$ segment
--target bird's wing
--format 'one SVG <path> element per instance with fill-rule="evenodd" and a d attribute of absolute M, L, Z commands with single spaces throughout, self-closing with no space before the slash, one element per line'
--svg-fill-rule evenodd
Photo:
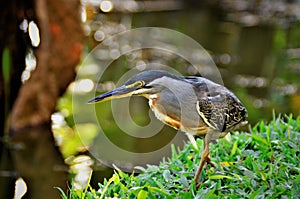
<path fill-rule="evenodd" d="M 205 123 L 212 128 L 220 132 L 230 131 L 237 125 L 245 120 L 247 116 L 247 112 L 245 108 L 235 95 L 226 88 L 209 80 L 202 77 L 195 77 L 191 76 L 189 77 L 185 77 L 185 81 L 189 82 L 194 86 L 195 92 L 197 95 L 197 109 L 198 113 Z"/>
<path fill-rule="evenodd" d="M 221 100 L 219 100 L 215 97 L 205 97 L 203 98 L 198 98 L 197 101 L 196 106 L 198 113 L 204 122 L 209 126 L 214 129 L 215 129 L 220 132 L 224 132 L 223 131 L 225 124 L 225 111 L 223 107 L 222 108 Z"/>
<path fill-rule="evenodd" d="M 202 98 L 198 98 L 197 105 L 197 109 L 198 113 L 206 124 L 211 127 L 219 131 L 220 132 L 224 132 L 232 130 L 236 126 L 241 122 L 245 121 L 247 114 L 245 107 L 233 96 L 229 94 L 223 95 L 225 94 L 219 94 L 218 96 Z"/>

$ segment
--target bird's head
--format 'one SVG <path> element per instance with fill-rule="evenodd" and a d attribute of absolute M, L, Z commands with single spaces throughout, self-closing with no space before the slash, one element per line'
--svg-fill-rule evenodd
<path fill-rule="evenodd" d="M 166 77 L 178 78 L 178 77 L 172 74 L 162 70 L 148 70 L 140 73 L 126 81 L 123 85 L 113 90 L 97 96 L 94 98 L 88 101 L 88 103 L 93 103 L 107 101 L 112 99 L 121 98 L 122 98 L 134 95 L 139 96 L 143 96 L 147 98 L 149 95 L 154 94 L 160 91 L 160 87 L 162 87 L 158 84 L 153 84 L 154 81 L 163 77 L 168 76 Z"/>

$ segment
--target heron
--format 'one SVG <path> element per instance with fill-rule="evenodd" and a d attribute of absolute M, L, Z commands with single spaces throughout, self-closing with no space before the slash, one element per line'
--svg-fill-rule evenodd
<path fill-rule="evenodd" d="M 141 96 L 147 98 L 150 107 L 157 119 L 170 126 L 185 133 L 190 136 L 200 137 L 204 140 L 203 149 L 199 165 L 194 178 L 196 185 L 198 185 L 199 177 L 206 162 L 213 165 L 210 158 L 209 151 L 209 144 L 225 136 L 231 131 L 240 126 L 247 124 L 247 111 L 245 107 L 241 102 L 229 89 L 206 78 L 199 76 L 181 76 L 162 70 L 147 70 L 141 72 L 128 80 L 121 86 L 113 90 L 97 96 L 87 102 L 90 103 L 103 102 L 109 100 L 133 96 Z"/>

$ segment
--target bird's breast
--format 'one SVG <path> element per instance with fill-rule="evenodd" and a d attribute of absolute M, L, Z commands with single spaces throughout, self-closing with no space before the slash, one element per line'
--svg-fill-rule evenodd
<path fill-rule="evenodd" d="M 164 108 L 164 107 L 157 103 L 158 99 L 158 96 L 156 95 L 150 95 L 149 98 L 149 105 L 151 109 L 154 113 L 157 119 L 158 119 L 164 123 L 176 129 L 179 129 L 181 125 L 180 126 L 180 122 L 174 119 L 169 116 Z"/>
<path fill-rule="evenodd" d="M 181 120 L 181 116 L 177 117 L 170 114 L 168 114 L 168 112 L 159 102 L 159 97 L 156 95 L 150 95 L 149 98 L 149 105 L 151 109 L 154 113 L 157 119 L 170 126 L 177 130 L 180 130 L 187 133 L 194 135 L 199 135 L 197 136 L 205 135 L 207 132 L 207 126 L 201 125 L 192 126 L 185 124 Z"/>

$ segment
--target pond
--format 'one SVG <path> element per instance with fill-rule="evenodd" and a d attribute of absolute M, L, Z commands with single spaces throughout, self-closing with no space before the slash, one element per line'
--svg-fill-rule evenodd
<path fill-rule="evenodd" d="M 102 51 L 94 54 L 95 62 L 98 67 L 103 67 L 102 61 L 112 58 L 114 62 L 105 69 L 105 74 L 99 80 L 101 84 L 107 81 L 115 82 L 126 72 L 134 67 L 138 70 L 144 70 L 138 67 L 144 64 L 167 64 L 184 75 L 197 75 L 208 76 L 208 68 L 193 69 L 188 61 L 181 58 L 180 55 L 176 55 L 166 52 L 143 49 L 130 55 L 120 56 L 123 50 L 139 44 L 132 44 L 137 41 L 108 43 L 107 38 L 120 32 L 141 27 L 158 27 L 167 28 L 184 34 L 197 42 L 210 54 L 220 73 L 225 86 L 234 91 L 247 107 L 249 114 L 249 122 L 254 123 L 262 119 L 270 120 L 273 111 L 280 113 L 290 113 L 299 114 L 299 45 L 300 41 L 299 28 L 299 22 L 283 16 L 277 16 L 266 8 L 265 12 L 270 11 L 269 15 L 274 14 L 274 16 L 256 15 L 247 10 L 237 10 L 226 13 L 221 7 L 197 5 L 197 9 L 193 7 L 193 3 L 180 4 L 176 1 L 169 1 L 168 6 L 161 3 L 145 4 L 143 12 L 139 11 L 139 4 L 135 4 L 131 1 L 134 5 L 116 3 L 114 12 L 104 13 L 101 9 L 96 13 L 93 4 L 87 4 L 85 9 L 87 17 L 84 28 L 89 37 L 88 52 L 105 40 L 108 52 Z M 186 51 L 193 56 L 197 56 L 197 49 L 183 45 L 186 41 L 182 40 L 176 44 L 182 45 L 182 50 Z M 275 24 L 276 16 L 279 20 Z"/>

